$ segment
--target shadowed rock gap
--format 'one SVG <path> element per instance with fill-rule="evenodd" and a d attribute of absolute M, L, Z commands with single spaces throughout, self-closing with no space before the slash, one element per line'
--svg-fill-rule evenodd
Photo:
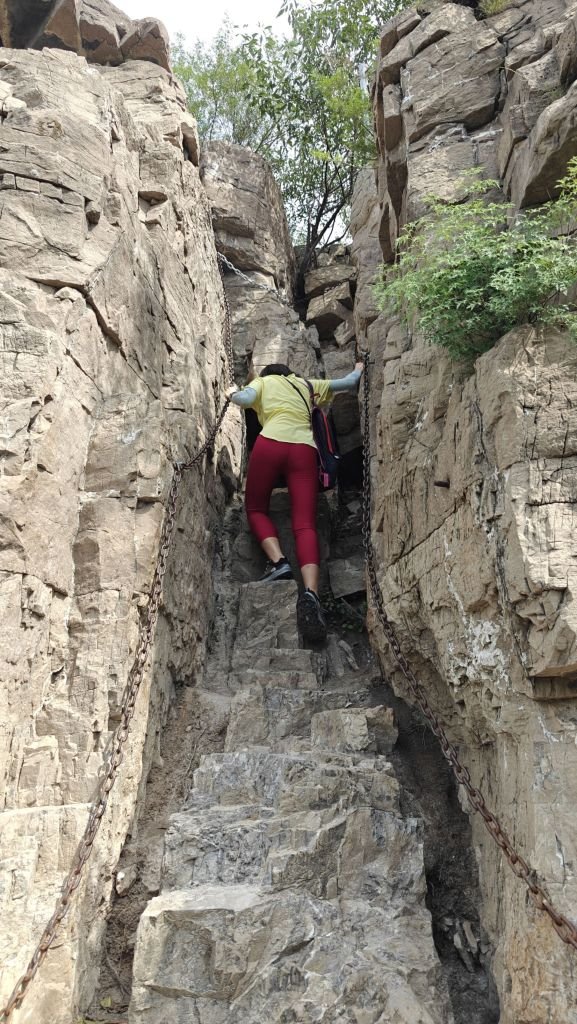
<path fill-rule="evenodd" d="M 427 882 L 427 904 L 432 916 L 435 944 L 446 974 L 456 1024 L 499 1024 L 499 1000 L 491 970 L 491 945 L 480 924 L 479 913 L 481 902 L 477 865 L 473 850 L 469 816 L 460 806 L 454 778 L 444 758 L 437 739 L 420 713 L 395 695 L 389 684 L 384 683 L 380 695 L 394 711 L 399 734 L 392 758 L 401 787 L 401 805 L 404 812 L 422 818 L 424 831 L 424 859 Z"/>

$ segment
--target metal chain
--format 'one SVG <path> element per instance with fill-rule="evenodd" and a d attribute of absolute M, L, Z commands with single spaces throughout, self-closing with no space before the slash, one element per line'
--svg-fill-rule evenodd
<path fill-rule="evenodd" d="M 92 804 L 85 830 L 77 848 L 55 909 L 43 932 L 24 974 L 16 984 L 5 1007 L 0 1010 L 0 1022 L 4 1024 L 21 1004 L 30 985 L 54 940 L 67 913 L 73 896 L 80 883 L 85 865 L 90 856 L 124 755 L 123 748 L 128 736 L 157 621 L 170 546 L 174 530 L 178 497 L 184 473 L 199 463 L 213 447 L 230 403 L 227 397 L 208 436 L 200 448 L 188 461 L 175 463 L 167 499 L 159 544 L 159 550 L 145 616 L 141 622 L 135 657 L 122 695 L 120 720 L 112 739 L 111 752 Z M 224 341 L 227 357 L 230 382 L 234 382 L 233 356 L 230 311 L 223 282 L 224 308 Z"/>
<path fill-rule="evenodd" d="M 394 628 L 387 616 L 377 574 L 376 561 L 371 532 L 371 455 L 369 353 L 363 350 L 360 354 L 364 364 L 362 407 L 363 411 L 363 495 L 362 528 L 366 562 L 373 605 L 396 661 L 408 684 L 411 693 L 440 743 L 443 754 L 450 766 L 459 784 L 464 787 L 473 810 L 481 815 L 486 829 L 502 851 L 515 875 L 524 882 L 536 907 L 548 914 L 557 933 L 563 941 L 577 950 L 577 926 L 553 905 L 545 889 L 537 880 L 537 874 L 517 851 L 495 815 L 487 806 L 481 791 L 472 784 L 470 772 L 461 762 L 456 749 L 448 738 L 444 727 L 431 707 L 425 689 L 415 676 L 402 651 Z"/>
<path fill-rule="evenodd" d="M 224 319 L 224 342 L 228 365 L 229 383 L 233 386 L 235 382 L 234 359 L 234 352 L 232 338 L 232 324 L 230 307 L 227 295 L 223 264 L 230 267 L 242 277 L 249 281 L 241 272 L 236 270 L 223 254 L 217 251 L 218 266 L 221 279 L 225 314 Z"/>
<path fill-rule="evenodd" d="M 263 284 L 247 276 L 244 272 L 239 269 L 219 251 L 218 256 L 220 264 L 224 264 L 229 269 L 236 275 L 251 286 L 272 294 L 284 305 L 289 305 L 291 309 L 293 308 L 286 298 L 275 288 Z"/>

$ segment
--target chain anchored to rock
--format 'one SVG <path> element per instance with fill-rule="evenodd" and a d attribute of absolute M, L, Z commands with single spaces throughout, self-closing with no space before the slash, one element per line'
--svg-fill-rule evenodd
<path fill-rule="evenodd" d="M 110 793 L 115 783 L 124 754 L 123 749 L 128 737 L 154 634 L 161 601 L 162 589 L 172 537 L 174 532 L 177 505 L 183 474 L 199 463 L 213 448 L 231 400 L 226 399 L 207 438 L 197 452 L 188 460 L 174 464 L 161 532 L 157 560 L 146 611 L 140 626 L 136 653 L 122 697 L 120 721 L 113 735 L 109 757 L 92 804 L 86 826 L 65 881 L 55 909 L 43 932 L 24 974 L 15 987 L 6 1005 L 0 1012 L 0 1023 L 5 1024 L 21 1004 L 32 981 L 55 939 L 83 875 L 84 867 L 92 852 L 95 840 L 106 810 Z M 224 341 L 230 384 L 234 382 L 234 370 L 230 312 L 223 279 L 224 319 Z M 222 278 L 221 261 L 225 259 L 217 253 Z"/>
<path fill-rule="evenodd" d="M 293 306 L 288 301 L 284 294 L 275 288 L 264 284 L 250 277 L 238 268 L 229 260 L 222 253 L 218 253 L 219 262 L 221 266 L 226 266 L 229 270 L 246 283 L 252 287 L 269 293 L 275 297 L 281 304 L 289 306 L 293 310 Z"/>
<path fill-rule="evenodd" d="M 387 615 L 378 579 L 371 529 L 371 465 L 369 352 L 360 352 L 364 365 L 362 403 L 363 427 L 363 511 L 362 526 L 365 555 L 372 602 L 380 625 L 384 632 L 396 662 L 406 680 L 412 696 L 424 715 L 440 744 L 442 751 L 458 782 L 464 788 L 473 811 L 480 814 L 487 830 L 504 855 L 515 875 L 525 883 L 535 906 L 549 916 L 557 933 L 564 942 L 577 950 L 577 926 L 553 905 L 544 887 L 538 882 L 536 873 L 517 851 L 495 815 L 488 807 L 480 790 L 473 785 L 468 768 L 461 763 L 456 749 L 448 738 L 444 727 L 430 705 L 425 689 L 415 676 L 402 651 L 394 628 Z"/>

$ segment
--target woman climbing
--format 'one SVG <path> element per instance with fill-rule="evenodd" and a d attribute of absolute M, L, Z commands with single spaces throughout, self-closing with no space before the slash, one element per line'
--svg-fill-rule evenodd
<path fill-rule="evenodd" d="M 248 523 L 270 563 L 262 579 L 269 581 L 293 579 L 292 570 L 281 549 L 276 528 L 269 516 L 270 497 L 276 482 L 281 475 L 286 480 L 291 504 L 291 524 L 295 540 L 297 556 L 305 589 L 297 600 L 297 622 L 302 635 L 311 640 L 322 639 L 326 634 L 326 625 L 318 593 L 320 556 L 316 524 L 318 481 L 317 453 L 311 426 L 309 389 L 306 381 L 284 364 L 270 364 L 244 389 L 230 388 L 228 394 L 236 405 L 255 410 L 262 427 L 249 459 L 245 499 Z M 364 366 L 358 362 L 354 370 L 345 377 L 333 380 L 314 379 L 310 382 L 314 391 L 315 404 L 328 405 L 335 393 L 355 390 Z"/>

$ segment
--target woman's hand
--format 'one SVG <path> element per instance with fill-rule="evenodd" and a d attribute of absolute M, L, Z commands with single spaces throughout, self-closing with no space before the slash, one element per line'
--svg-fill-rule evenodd
<path fill-rule="evenodd" d="M 360 361 L 355 364 L 354 370 L 362 373 L 364 369 L 364 361 Z"/>
<path fill-rule="evenodd" d="M 233 394 L 237 393 L 240 390 L 236 384 L 233 384 L 228 387 L 227 387 L 225 391 L 225 395 L 227 398 L 231 398 Z"/>

